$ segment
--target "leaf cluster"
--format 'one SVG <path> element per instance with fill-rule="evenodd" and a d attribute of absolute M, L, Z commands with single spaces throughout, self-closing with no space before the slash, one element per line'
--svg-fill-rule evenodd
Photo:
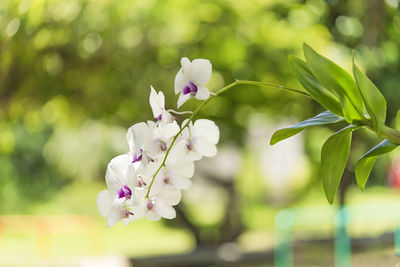
<path fill-rule="evenodd" d="M 287 128 L 276 131 L 269 142 L 275 144 L 300 132 L 309 127 L 326 125 L 345 121 L 348 125 L 328 138 L 322 146 L 321 155 L 321 167 L 323 187 L 328 202 L 332 204 L 349 157 L 353 131 L 363 128 L 371 130 L 375 135 L 385 139 L 360 158 L 355 167 L 356 180 L 359 188 L 363 191 L 374 164 L 378 156 L 393 151 L 400 143 L 399 132 L 385 125 L 386 113 L 386 100 L 379 90 L 371 81 L 356 65 L 353 58 L 353 76 L 332 61 L 314 51 L 310 46 L 304 43 L 304 52 L 305 60 L 290 56 L 289 61 L 299 81 L 311 97 L 321 104 L 327 110 L 311 118 Z"/>

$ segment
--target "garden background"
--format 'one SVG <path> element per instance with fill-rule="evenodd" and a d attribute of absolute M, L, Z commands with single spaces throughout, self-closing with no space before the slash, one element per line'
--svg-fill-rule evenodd
<path fill-rule="evenodd" d="M 385 219 L 391 214 L 400 212 L 400 158 L 398 152 L 378 159 L 364 193 L 358 190 L 354 177 L 354 162 L 379 140 L 366 132 L 355 133 L 347 171 L 334 206 L 329 205 L 323 193 L 320 176 L 320 148 L 328 136 L 339 128 L 335 127 L 309 129 L 302 134 L 270 147 L 268 143 L 273 131 L 313 116 L 324 109 L 310 98 L 279 90 L 240 86 L 215 99 L 202 111 L 201 116 L 215 121 L 220 128 L 221 138 L 217 157 L 197 162 L 193 188 L 184 193 L 176 220 L 153 222 L 142 220 L 125 227 L 121 223 L 108 230 L 98 212 L 95 202 L 97 194 L 105 188 L 104 176 L 107 164 L 113 157 L 127 151 L 125 137 L 126 129 L 134 123 L 151 119 L 151 111 L 148 101 L 151 85 L 165 93 L 167 107 L 176 108 L 176 97 L 173 92 L 173 82 L 182 57 L 209 59 L 213 65 L 213 74 L 208 87 L 215 91 L 237 79 L 262 81 L 301 89 L 287 59 L 288 55 L 302 56 L 302 43 L 306 44 L 350 71 L 352 50 L 356 52 L 356 59 L 388 100 L 387 123 L 395 127 L 400 125 L 395 119 L 400 104 L 400 14 L 398 0 L 326 0 L 211 1 L 51 0 L 2 0 L 0 7 L 0 265 L 49 264 L 82 264 L 98 260 L 123 262 L 125 258 L 138 258 L 189 253 L 196 248 L 222 248 L 222 255 L 235 255 L 235 251 L 242 253 L 271 251 L 277 243 L 276 215 L 283 210 L 295 210 L 305 222 L 292 231 L 295 239 L 334 238 L 334 212 L 340 203 L 370 211 L 370 217 L 351 224 L 349 232 L 352 237 L 375 237 L 385 232 L 392 232 L 398 222 Z M 311 246 L 294 250 L 295 266 L 334 266 L 333 244 L 324 246 Z M 394 247 L 383 245 L 353 253 L 353 266 L 396 261 Z M 182 107 L 192 111 L 200 102 L 192 99 Z M 272 266 L 273 260 L 267 260 L 259 266 Z"/>

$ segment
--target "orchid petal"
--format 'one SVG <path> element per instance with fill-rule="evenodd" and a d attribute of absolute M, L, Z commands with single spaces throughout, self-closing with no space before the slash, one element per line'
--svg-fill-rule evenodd
<path fill-rule="evenodd" d="M 119 189 L 127 182 L 126 179 L 127 172 L 129 164 L 130 164 L 130 160 L 127 154 L 123 154 L 116 157 L 112 159 L 110 163 L 108 164 L 105 178 L 107 186 L 111 195 L 116 195 Z"/>
<path fill-rule="evenodd" d="M 142 122 L 135 124 L 129 128 L 126 136 L 130 151 L 133 152 L 138 152 L 139 148 L 144 141 L 148 136 L 149 131 L 149 127 L 146 123 Z"/>
<path fill-rule="evenodd" d="M 170 184 L 176 187 L 177 189 L 186 190 L 190 188 L 192 184 L 192 180 L 187 178 L 177 177 L 179 176 L 174 176 L 171 180 Z"/>
<path fill-rule="evenodd" d="M 198 119 L 200 120 L 195 121 L 193 128 L 194 135 L 198 138 L 204 139 L 206 141 L 212 144 L 217 144 L 219 140 L 219 135 L 220 135 L 218 126 L 212 121 L 211 120 L 203 119 Z"/>
<path fill-rule="evenodd" d="M 172 219 L 176 217 L 176 213 L 174 208 L 161 201 L 157 201 L 157 202 L 154 208 L 156 213 L 160 215 L 162 217 L 168 219 Z"/>
<path fill-rule="evenodd" d="M 189 94 L 183 95 L 185 94 L 180 94 L 178 100 L 177 104 L 177 108 L 179 108 L 187 101 L 191 98 L 191 95 Z"/>
<path fill-rule="evenodd" d="M 107 227 L 111 227 L 115 224 L 122 218 L 123 218 L 123 212 L 122 207 L 124 199 L 115 199 L 111 206 L 110 212 L 106 221 Z"/>
<path fill-rule="evenodd" d="M 158 131 L 157 135 L 161 137 L 163 139 L 168 139 L 174 137 L 180 130 L 180 128 L 176 121 L 171 122 L 173 123 L 164 124 L 166 125 L 161 125 L 158 127 Z"/>
<path fill-rule="evenodd" d="M 185 85 L 189 83 L 190 81 L 188 76 L 183 74 L 183 72 L 182 67 L 177 74 L 175 78 L 174 86 L 175 92 L 175 94 L 181 93 Z"/>
<path fill-rule="evenodd" d="M 151 85 L 151 91 L 149 99 L 150 104 L 153 114 L 154 118 L 156 118 L 161 115 L 165 107 L 165 98 L 163 92 L 161 91 L 157 94 L 154 88 Z"/>
<path fill-rule="evenodd" d="M 173 186 L 166 184 L 164 186 L 161 191 L 157 193 L 157 199 L 160 199 L 167 204 L 171 205 L 172 206 L 178 204 L 181 199 L 181 191 Z"/>
<path fill-rule="evenodd" d="M 196 142 L 195 150 L 202 155 L 208 157 L 212 157 L 216 155 L 217 154 L 217 150 L 216 146 L 205 141 L 201 139 L 197 139 Z"/>
<path fill-rule="evenodd" d="M 191 64 L 190 60 L 186 57 L 183 57 L 181 60 L 182 71 L 185 76 L 190 77 L 191 73 Z"/>
<path fill-rule="evenodd" d="M 170 164 L 168 160 L 167 161 L 167 168 L 172 175 L 186 178 L 190 178 L 193 176 L 194 172 L 194 165 L 193 161 L 184 160 L 175 162 L 171 164 Z"/>
<path fill-rule="evenodd" d="M 207 83 L 209 82 L 211 76 L 212 70 L 212 66 L 209 60 L 203 59 L 194 59 L 191 64 L 190 69 L 191 72 L 190 76 L 190 80 L 195 83 L 197 87 L 199 87 L 203 86 Z"/>
<path fill-rule="evenodd" d="M 210 94 L 210 92 L 207 87 L 201 86 L 197 88 L 199 89 L 198 90 L 195 96 L 196 99 L 201 100 L 205 100 L 209 98 Z"/>
<path fill-rule="evenodd" d="M 112 199 L 108 191 L 106 190 L 102 190 L 98 195 L 96 199 L 96 203 L 100 214 L 101 214 L 102 217 L 106 217 L 109 215 L 111 207 L 112 201 Z"/>

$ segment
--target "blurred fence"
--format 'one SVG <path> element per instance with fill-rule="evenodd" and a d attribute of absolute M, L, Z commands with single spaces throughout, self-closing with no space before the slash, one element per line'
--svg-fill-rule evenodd
<path fill-rule="evenodd" d="M 293 266 L 293 253 L 295 241 L 293 237 L 296 229 L 313 228 L 318 228 L 322 225 L 328 226 L 331 225 L 334 230 L 334 240 L 325 240 L 334 244 L 334 258 L 335 266 L 340 267 L 352 267 L 352 252 L 355 250 L 368 249 L 368 245 L 372 247 L 386 246 L 390 245 L 394 247 L 393 251 L 393 255 L 400 256 L 400 212 L 400 203 L 373 203 L 347 206 L 329 209 L 319 207 L 290 209 L 286 209 L 279 212 L 275 219 L 276 231 L 278 238 L 275 253 L 275 267 L 289 267 Z M 351 238 L 354 233 L 364 236 L 361 238 Z M 384 231 L 394 232 L 392 233 L 387 233 L 377 236 Z M 324 244 L 324 240 L 319 241 Z"/>
<path fill-rule="evenodd" d="M 40 216 L 30 215 L 8 215 L 4 216 L 0 216 L 0 258 L 14 258 L 17 260 L 22 251 L 24 251 L 24 257 L 41 258 L 51 258 L 59 252 L 54 249 L 61 250 L 65 249 L 62 243 L 74 242 L 72 240 L 66 240 L 65 237 L 78 237 L 80 244 L 78 245 L 85 247 L 85 252 L 91 254 L 97 254 L 105 251 L 104 231 L 95 217 L 83 215 Z M 61 246 L 56 246 L 59 242 Z M 87 244 L 80 243 L 83 242 Z"/>
<path fill-rule="evenodd" d="M 374 266 L 354 264 L 354 258 L 356 254 L 365 253 L 382 246 L 396 248 L 389 251 L 390 259 L 385 257 L 384 261 L 396 262 L 395 254 L 399 255 L 400 250 L 400 233 L 396 230 L 400 220 L 399 212 L 400 204 L 394 203 L 364 205 L 350 206 L 343 210 L 320 208 L 303 208 L 283 210 L 276 216 L 276 225 L 277 243 L 275 251 L 271 249 L 263 251 L 252 252 L 244 251 L 235 243 L 220 244 L 213 247 L 199 247 L 190 253 L 160 256 L 138 257 L 132 258 L 130 262 L 135 266 L 200 266 L 222 266 L 240 264 L 268 264 L 265 266 L 277 266 L 281 267 L 300 266 L 308 261 L 298 256 L 306 250 L 312 250 L 312 246 L 326 247 L 329 255 L 323 255 L 325 266 L 333 266 L 335 261 L 337 266 L 350 266 L 353 259 L 353 266 Z M 104 224 L 99 223 L 98 217 L 81 215 L 42 216 L 30 215 L 9 215 L 0 217 L 0 265 L 15 266 L 25 262 L 29 264 L 33 261 L 47 259 L 45 266 L 70 266 L 60 265 L 58 261 L 53 261 L 61 256 L 68 259 L 98 255 L 90 262 L 98 262 L 96 266 L 108 266 L 102 255 L 107 253 L 105 230 Z M 333 239 L 329 236 L 325 238 L 304 235 L 306 228 L 311 229 L 322 225 L 329 228 L 328 232 L 336 234 Z M 358 233 L 354 232 L 361 224 L 365 229 Z M 303 237 L 296 236 L 296 231 L 301 231 Z M 124 262 L 120 265 L 114 263 L 110 266 L 126 266 Z M 77 264 L 73 262 L 75 266 L 95 266 Z"/>

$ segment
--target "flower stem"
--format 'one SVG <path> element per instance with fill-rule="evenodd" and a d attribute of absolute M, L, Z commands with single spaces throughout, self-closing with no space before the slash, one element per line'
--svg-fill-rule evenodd
<path fill-rule="evenodd" d="M 274 88 L 281 89 L 297 93 L 304 95 L 308 97 L 312 97 L 309 94 L 301 90 L 291 88 L 279 85 L 269 84 L 269 83 L 253 81 L 243 80 L 236 80 L 237 83 L 243 85 L 252 85 L 257 86 Z"/>
<path fill-rule="evenodd" d="M 150 184 L 147 191 L 145 198 L 149 198 L 150 191 L 153 184 L 156 176 L 159 172 L 164 165 L 165 167 L 165 163 L 172 147 L 176 141 L 178 137 L 182 132 L 189 124 L 194 119 L 197 114 L 206 104 L 219 95 L 238 85 L 251 85 L 265 87 L 270 87 L 289 91 L 299 93 L 306 96 L 310 97 L 310 95 L 303 91 L 282 86 L 275 85 L 262 82 L 243 80 L 236 80 L 236 81 L 222 88 L 215 93 L 210 94 L 210 97 L 200 104 L 193 112 L 186 123 L 182 127 L 179 132 L 175 135 L 170 145 L 166 151 L 166 153 L 161 164 L 153 176 Z"/>

